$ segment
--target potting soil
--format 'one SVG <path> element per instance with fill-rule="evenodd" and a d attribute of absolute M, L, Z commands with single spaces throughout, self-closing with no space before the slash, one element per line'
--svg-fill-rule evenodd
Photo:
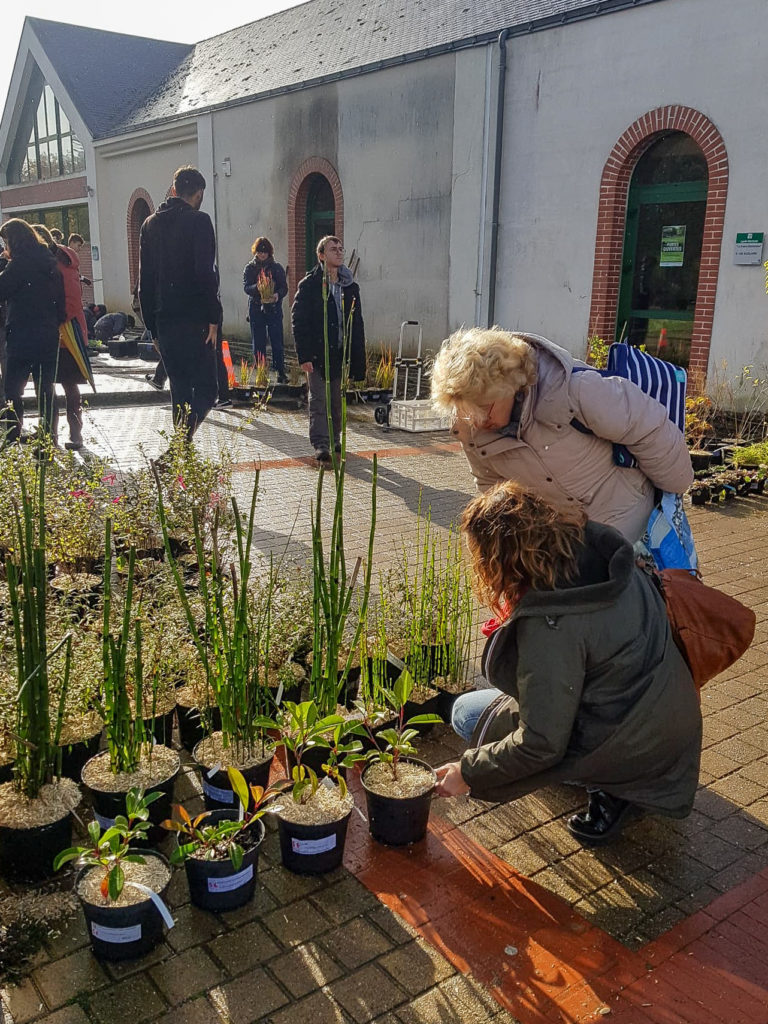
<path fill-rule="evenodd" d="M 151 756 L 143 755 L 137 770 L 131 773 L 113 773 L 110 769 L 109 753 L 105 752 L 88 762 L 83 771 L 83 782 L 92 788 L 105 792 L 125 792 L 133 786 L 142 786 L 146 789 L 165 781 L 176 771 L 180 763 L 179 755 L 169 748 L 161 745 L 156 745 L 151 748 Z"/>
<path fill-rule="evenodd" d="M 330 787 L 321 783 L 313 797 L 304 803 L 298 803 L 293 799 L 290 789 L 279 799 L 280 816 L 287 821 L 309 825 L 324 824 L 339 820 L 349 813 L 354 803 L 352 796 L 348 793 L 341 800 L 337 786 Z M 310 792 L 308 788 L 305 793 Z"/>
<path fill-rule="evenodd" d="M 79 787 L 70 779 L 63 778 L 43 786 L 38 797 L 31 801 L 19 793 L 11 781 L 0 785 L 0 824 L 6 828 L 25 829 L 51 824 L 63 818 L 67 812 L 77 807 L 81 798 Z"/>
<path fill-rule="evenodd" d="M 106 899 L 102 896 L 100 888 L 104 873 L 104 868 L 98 866 L 85 873 L 77 886 L 78 895 L 85 901 L 94 906 L 103 907 L 122 907 L 134 905 L 148 900 L 148 895 L 128 883 L 134 882 L 146 886 L 156 892 L 161 892 L 170 879 L 170 869 L 161 859 L 149 855 L 143 864 L 129 862 L 122 864 L 125 875 L 125 884 L 121 893 L 117 900 Z"/>

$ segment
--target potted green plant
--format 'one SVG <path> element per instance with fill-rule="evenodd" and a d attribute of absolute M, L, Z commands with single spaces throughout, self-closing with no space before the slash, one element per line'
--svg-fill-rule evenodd
<path fill-rule="evenodd" d="M 15 655 L 15 719 L 10 737 L 13 761 L 13 778 L 0 786 L 0 875 L 34 878 L 50 875 L 55 852 L 71 840 L 71 813 L 81 799 L 77 785 L 61 776 L 60 734 L 71 669 L 71 636 L 69 632 L 49 650 L 47 607 L 49 592 L 46 553 L 45 468 L 40 467 L 35 498 L 27 492 L 25 480 L 20 478 L 20 505 L 14 515 L 16 534 L 13 552 L 5 559 Z M 51 673 L 61 671 L 58 703 L 51 705 Z M 64 649 L 63 671 L 55 657 Z"/>
<path fill-rule="evenodd" d="M 54 870 L 75 860 L 81 866 L 73 885 L 84 912 L 93 953 L 99 958 L 114 961 L 137 958 L 146 954 L 162 940 L 164 923 L 169 929 L 175 924 L 163 900 L 171 879 L 171 869 L 165 857 L 156 851 L 136 849 L 132 844 L 145 841 L 151 826 L 149 807 L 161 797 L 159 793 L 144 794 L 140 788 L 128 790 L 125 799 L 125 814 L 118 815 L 114 823 L 105 829 L 95 820 L 88 825 L 89 845 L 65 848 L 55 857 Z"/>
<path fill-rule="evenodd" d="M 192 903 L 202 909 L 217 912 L 229 911 L 245 904 L 252 898 L 255 890 L 258 853 L 266 831 L 261 819 L 271 803 L 288 784 L 284 781 L 267 788 L 248 784 L 240 771 L 230 767 L 228 773 L 230 784 L 239 801 L 240 811 L 225 809 L 204 812 L 193 819 L 183 806 L 175 806 L 175 817 L 162 823 L 164 827 L 176 834 L 177 844 L 170 857 L 171 864 L 184 864 Z"/>
<path fill-rule="evenodd" d="M 107 749 L 86 762 L 82 771 L 82 781 L 91 794 L 96 818 L 103 827 L 109 828 L 118 816 L 125 813 L 127 792 L 138 786 L 160 791 L 163 797 L 153 804 L 151 818 L 156 826 L 169 815 L 173 785 L 180 768 L 179 755 L 169 747 L 154 742 L 150 723 L 146 723 L 147 706 L 153 707 L 156 701 L 157 679 L 154 675 L 145 689 L 142 627 L 140 618 L 133 613 L 135 550 L 132 546 L 128 554 L 128 567 L 122 611 L 113 629 L 113 596 L 111 576 L 111 544 L 112 522 L 108 518 L 106 528 L 102 649 L 103 677 L 102 691 L 95 703 L 105 726 Z"/>
<path fill-rule="evenodd" d="M 201 773 L 206 806 L 209 810 L 234 807 L 236 798 L 229 782 L 227 768 L 234 767 L 241 771 L 249 783 L 266 786 L 274 748 L 259 720 L 271 711 L 268 676 L 271 613 L 272 571 L 260 592 L 262 601 L 254 608 L 249 582 L 252 569 L 252 549 L 255 507 L 258 493 L 258 477 L 256 473 L 247 523 L 243 522 L 236 499 L 231 499 L 234 518 L 237 568 L 233 562 L 228 573 L 224 571 L 218 540 L 218 517 L 214 517 L 211 535 L 211 571 L 206 571 L 207 559 L 196 511 L 193 509 L 193 525 L 200 575 L 199 593 L 205 620 L 200 629 L 181 572 L 171 552 L 163 496 L 158 479 L 159 513 L 167 558 L 187 621 L 190 637 L 197 651 L 205 673 L 206 685 L 221 716 L 221 728 L 202 739 L 194 748 L 193 755 Z"/>
<path fill-rule="evenodd" d="M 405 669 L 391 689 L 383 688 L 381 692 L 386 704 L 395 716 L 395 723 L 384 729 L 378 728 L 382 718 L 382 710 L 360 706 L 361 724 L 371 739 L 373 747 L 366 756 L 367 764 L 361 779 L 366 796 L 370 832 L 374 839 L 388 845 L 407 845 L 421 840 L 426 832 L 432 795 L 436 784 L 436 775 L 430 766 L 416 757 L 417 751 L 414 742 L 418 736 L 416 726 L 441 722 L 440 716 L 433 714 L 422 714 L 406 719 L 406 709 L 414 684 L 409 672 Z"/>
<path fill-rule="evenodd" d="M 322 873 L 335 869 L 341 863 L 348 823 L 355 802 L 347 790 L 344 771 L 361 759 L 362 744 L 355 734 L 359 731 L 359 722 L 336 715 L 322 715 L 316 702 L 311 700 L 297 704 L 286 700 L 280 708 L 275 719 L 262 721 L 264 726 L 279 731 L 277 743 L 285 749 L 291 785 L 290 796 L 283 800 L 277 813 L 282 862 L 288 869 L 297 873 Z"/>

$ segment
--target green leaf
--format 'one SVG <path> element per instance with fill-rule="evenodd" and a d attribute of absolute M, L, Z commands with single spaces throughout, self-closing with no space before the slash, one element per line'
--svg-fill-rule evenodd
<path fill-rule="evenodd" d="M 94 820 L 88 824 L 88 834 L 94 846 L 98 845 L 99 843 L 101 832 L 101 828 L 98 821 Z"/>
<path fill-rule="evenodd" d="M 406 703 L 412 692 L 414 687 L 414 681 L 412 676 L 408 670 L 404 669 L 394 684 L 393 691 L 395 700 L 398 707 L 402 707 Z"/>
<path fill-rule="evenodd" d="M 54 871 L 58 871 L 63 865 L 78 858 L 87 851 L 82 848 L 69 848 L 56 855 L 53 864 Z"/>
<path fill-rule="evenodd" d="M 241 772 L 232 767 L 228 767 L 227 772 L 230 783 L 244 810 L 247 810 L 249 803 L 249 793 L 247 784 L 245 779 Z"/>
<path fill-rule="evenodd" d="M 109 896 L 112 900 L 116 900 L 120 895 L 124 886 L 124 872 L 118 863 L 111 870 L 108 875 L 108 888 Z"/>
<path fill-rule="evenodd" d="M 242 848 L 239 844 L 233 843 L 230 848 L 230 860 L 235 871 L 239 870 L 243 862 L 244 852 Z"/>
<path fill-rule="evenodd" d="M 417 715 L 411 718 L 405 723 L 406 727 L 418 724 L 439 724 L 443 722 L 443 720 L 439 715 L 433 714 L 423 714 L 421 715 Z"/>

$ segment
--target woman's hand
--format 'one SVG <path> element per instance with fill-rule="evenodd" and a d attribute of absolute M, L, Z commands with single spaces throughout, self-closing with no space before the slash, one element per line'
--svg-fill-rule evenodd
<path fill-rule="evenodd" d="M 436 770 L 438 780 L 435 795 L 439 797 L 448 797 L 467 794 L 470 792 L 470 788 L 464 780 L 461 773 L 460 762 L 457 761 L 446 764 Z"/>

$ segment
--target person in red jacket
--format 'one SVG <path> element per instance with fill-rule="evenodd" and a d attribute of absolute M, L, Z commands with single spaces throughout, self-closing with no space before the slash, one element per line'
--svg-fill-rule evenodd
<path fill-rule="evenodd" d="M 46 226 L 38 224 L 33 226 L 37 235 L 56 259 L 63 280 L 66 318 L 80 334 L 82 342 L 87 345 L 88 332 L 83 312 L 79 257 L 73 249 L 55 241 Z M 82 405 L 79 385 L 87 382 L 73 357 L 64 344 L 60 343 L 56 381 L 63 387 L 70 439 L 64 446 L 72 451 L 83 449 L 82 428 Z M 54 411 L 53 432 L 54 441 L 58 441 L 58 406 Z"/>

